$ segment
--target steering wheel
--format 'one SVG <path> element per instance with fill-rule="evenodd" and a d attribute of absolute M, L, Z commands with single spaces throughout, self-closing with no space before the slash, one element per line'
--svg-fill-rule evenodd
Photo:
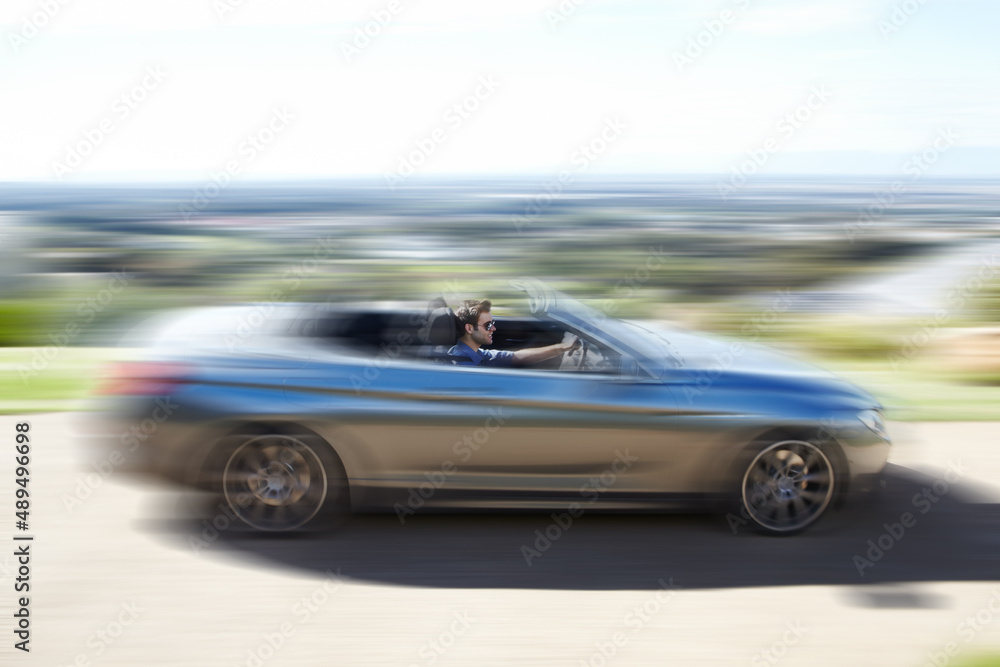
<path fill-rule="evenodd" d="M 560 363 L 559 370 L 564 371 L 578 371 L 582 369 L 586 359 L 587 343 L 581 338 L 579 339 L 580 347 L 578 348 L 573 348 L 564 352 Z M 577 360 L 574 356 L 578 349 L 581 357 Z"/>
<path fill-rule="evenodd" d="M 571 370 L 578 371 L 583 369 L 585 364 L 588 348 L 588 343 L 583 338 L 579 338 L 580 348 L 580 356 L 575 367 Z M 573 349 L 566 351 L 566 361 L 572 360 L 572 355 L 574 351 Z"/>

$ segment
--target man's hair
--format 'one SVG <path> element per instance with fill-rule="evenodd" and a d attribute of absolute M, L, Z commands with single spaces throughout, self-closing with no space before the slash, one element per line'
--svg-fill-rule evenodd
<path fill-rule="evenodd" d="M 486 312 L 491 312 L 492 303 L 488 300 L 465 300 L 455 313 L 459 321 L 463 335 L 464 333 L 464 324 L 470 324 L 475 328 L 478 324 L 478 320 L 481 313 Z"/>

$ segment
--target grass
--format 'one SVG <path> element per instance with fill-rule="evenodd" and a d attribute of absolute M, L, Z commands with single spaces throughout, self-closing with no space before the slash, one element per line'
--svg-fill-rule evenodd
<path fill-rule="evenodd" d="M 1000 667 L 1000 653 L 996 653 L 984 654 L 986 653 L 964 658 L 958 658 L 955 662 L 951 663 L 952 667 Z"/>
<path fill-rule="evenodd" d="M 927 369 L 893 370 L 883 363 L 858 360 L 838 360 L 821 362 L 823 366 L 868 390 L 886 406 L 889 418 L 899 421 L 1000 421 L 1000 386 L 984 386 L 961 382 L 950 381 Z"/>
<path fill-rule="evenodd" d="M 732 307 L 722 307 L 707 313 L 704 304 L 692 307 L 690 315 L 695 322 L 695 328 L 717 331 L 739 339 L 748 322 L 750 335 L 759 332 L 759 343 L 781 349 L 796 357 L 809 360 L 818 366 L 832 371 L 868 390 L 884 403 L 891 419 L 902 421 L 1000 421 L 1000 371 L 984 359 L 978 367 L 955 355 L 960 348 L 949 339 L 951 329 L 932 330 L 928 344 L 905 355 L 906 345 L 922 327 L 921 320 L 883 319 L 812 314 L 774 313 L 773 324 L 761 324 Z"/>
<path fill-rule="evenodd" d="M 44 348 L 0 348 L 0 396 L 4 397 L 0 405 L 0 414 L 24 414 L 79 409 L 81 401 L 89 395 L 100 381 L 103 366 L 121 351 L 114 348 L 50 348 L 58 351 L 47 363 L 43 355 Z"/>

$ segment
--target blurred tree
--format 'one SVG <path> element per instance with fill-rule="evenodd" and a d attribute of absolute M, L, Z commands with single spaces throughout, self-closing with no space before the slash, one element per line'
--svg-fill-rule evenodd
<path fill-rule="evenodd" d="M 45 303 L 40 300 L 31 300 L 21 299 L 0 301 L 0 346 L 11 347 L 35 346 L 44 344 L 44 331 L 49 320 Z"/>
<path fill-rule="evenodd" d="M 1000 275 L 995 274 L 984 283 L 983 288 L 977 291 L 972 297 L 972 314 L 977 323 L 992 326 L 1000 324 Z"/>

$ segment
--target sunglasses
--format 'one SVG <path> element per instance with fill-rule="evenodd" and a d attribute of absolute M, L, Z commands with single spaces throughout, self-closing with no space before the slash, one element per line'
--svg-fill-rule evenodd
<path fill-rule="evenodd" d="M 496 328 L 496 324 L 495 320 L 492 320 L 482 325 L 485 331 L 490 331 L 495 329 Z"/>

